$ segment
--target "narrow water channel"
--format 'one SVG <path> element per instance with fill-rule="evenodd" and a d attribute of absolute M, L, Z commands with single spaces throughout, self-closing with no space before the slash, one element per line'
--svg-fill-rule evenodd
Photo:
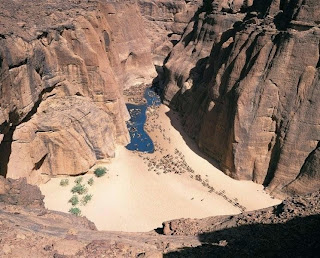
<path fill-rule="evenodd" d="M 154 153 L 154 145 L 152 140 L 145 130 L 144 131 L 144 126 L 147 118 L 146 113 L 148 107 L 154 106 L 158 106 L 161 104 L 161 100 L 158 94 L 151 88 L 147 88 L 145 91 L 144 97 L 146 100 L 146 104 L 138 105 L 130 104 L 126 104 L 128 110 L 130 114 L 131 118 L 127 123 L 127 126 L 130 134 L 131 140 L 130 144 L 127 145 L 126 148 L 133 151 L 137 151 L 150 153 Z"/>

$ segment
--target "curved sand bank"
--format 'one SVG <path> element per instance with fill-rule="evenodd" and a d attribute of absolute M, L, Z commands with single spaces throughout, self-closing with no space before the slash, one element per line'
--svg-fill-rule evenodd
<path fill-rule="evenodd" d="M 250 181 L 236 181 L 225 175 L 211 164 L 202 154 L 198 152 L 194 144 L 181 130 L 177 116 L 162 104 L 155 112 L 149 112 L 147 129 L 156 146 L 156 152 L 152 154 L 142 154 L 130 151 L 123 147 L 119 147 L 116 154 L 116 158 L 109 163 L 99 164 L 107 167 L 109 171 L 106 175 L 100 178 L 94 177 L 94 186 L 88 186 L 88 193 L 93 195 L 92 200 L 85 206 L 79 206 L 83 215 L 95 223 L 99 230 L 143 232 L 151 230 L 161 226 L 163 221 L 180 218 L 201 218 L 216 215 L 236 214 L 242 211 L 236 203 L 248 210 L 258 209 L 278 204 L 281 200 L 274 199 L 263 191 L 263 187 Z M 46 184 L 39 186 L 45 197 L 45 206 L 50 209 L 67 212 L 72 205 L 68 202 L 72 195 L 70 191 L 74 183 L 75 177 L 69 177 L 70 185 L 63 187 L 59 185 L 61 178 L 53 178 Z M 181 160 L 181 152 L 184 156 L 183 159 L 192 171 L 181 174 L 175 174 L 174 169 L 169 172 L 160 165 L 159 160 L 170 153 L 172 160 Z M 85 182 L 94 175 L 88 174 L 83 177 Z M 201 182 L 195 179 L 201 175 Z M 184 171 L 178 167 L 176 171 Z M 222 195 L 216 194 L 224 190 Z M 154 167 L 150 163 L 154 162 Z"/>

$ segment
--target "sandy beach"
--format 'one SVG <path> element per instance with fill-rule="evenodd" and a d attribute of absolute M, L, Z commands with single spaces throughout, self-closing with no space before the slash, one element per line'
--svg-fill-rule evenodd
<path fill-rule="evenodd" d="M 236 181 L 227 176 L 214 166 L 214 162 L 198 151 L 195 143 L 184 134 L 180 125 L 178 116 L 167 107 L 162 105 L 148 110 L 148 120 L 145 128 L 155 144 L 155 153 L 151 154 L 130 151 L 123 147 L 117 147 L 116 157 L 108 162 L 97 165 L 106 167 L 108 171 L 106 175 L 99 178 L 95 177 L 92 171 L 83 176 L 83 181 L 88 189 L 88 194 L 92 194 L 92 200 L 85 206 L 78 206 L 81 210 L 82 214 L 95 223 L 99 230 L 139 232 L 148 231 L 160 227 L 163 221 L 181 218 L 202 218 L 217 215 L 235 214 L 245 211 L 263 208 L 278 204 L 281 200 L 274 199 L 264 191 L 262 186 L 249 181 Z M 77 177 L 69 177 L 69 186 L 59 186 L 62 177 L 52 179 L 47 183 L 39 186 L 45 197 L 45 205 L 49 209 L 68 212 L 72 205 L 67 201 L 72 197 L 71 188 L 75 185 L 74 181 Z M 94 183 L 91 187 L 85 183 L 93 177 Z"/>

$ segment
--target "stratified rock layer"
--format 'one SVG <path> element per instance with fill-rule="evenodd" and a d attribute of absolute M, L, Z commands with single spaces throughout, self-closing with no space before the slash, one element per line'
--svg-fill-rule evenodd
<path fill-rule="evenodd" d="M 254 181 L 267 186 L 270 191 L 289 194 L 311 192 L 320 188 L 319 144 L 320 134 L 320 97 L 319 66 L 320 55 L 319 2 L 315 0 L 302 1 L 268 1 L 255 1 L 251 3 L 239 0 L 240 8 L 226 8 L 217 1 L 205 1 L 188 26 L 181 40 L 173 49 L 165 66 L 166 79 L 163 83 L 164 91 L 164 101 L 181 112 L 187 132 L 196 139 L 201 149 L 219 161 L 224 172 L 237 179 Z"/>
<path fill-rule="evenodd" d="M 151 56 L 151 47 L 143 29 L 143 23 L 137 5 L 129 2 L 89 1 L 33 1 L 32 5 L 22 1 L 1 1 L 0 50 L 0 160 L 1 174 L 11 178 L 27 177 L 28 182 L 38 183 L 44 179 L 43 175 L 53 175 L 66 174 L 73 175 L 83 173 L 93 166 L 98 159 L 113 157 L 116 144 L 125 144 L 130 141 L 125 122 L 129 117 L 122 95 L 123 88 L 137 84 L 151 82 L 155 74 Z M 19 16 L 19 23 L 14 18 Z"/>

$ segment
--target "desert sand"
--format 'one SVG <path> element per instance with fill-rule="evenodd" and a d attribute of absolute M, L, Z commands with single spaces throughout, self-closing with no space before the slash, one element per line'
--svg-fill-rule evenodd
<path fill-rule="evenodd" d="M 280 200 L 273 198 L 264 191 L 262 186 L 249 181 L 238 181 L 229 177 L 219 170 L 213 161 L 199 152 L 195 143 L 184 134 L 177 115 L 166 106 L 162 105 L 158 107 L 150 108 L 148 112 L 148 120 L 145 127 L 155 144 L 155 153 L 151 154 L 130 151 L 123 147 L 118 147 L 115 158 L 110 161 L 100 163 L 95 167 L 104 166 L 109 170 L 105 176 L 98 178 L 92 174 L 93 169 L 87 174 L 82 177 L 85 184 L 89 178 L 94 177 L 94 185 L 88 186 L 88 193 L 93 195 L 92 200 L 85 206 L 78 206 L 81 210 L 82 214 L 95 223 L 99 230 L 138 232 L 148 231 L 160 227 L 163 221 L 181 218 L 203 218 L 209 216 L 235 214 L 245 211 L 263 208 L 278 204 Z M 74 184 L 75 177 L 69 177 L 70 185 L 63 187 L 59 185 L 62 177 L 52 179 L 47 183 L 39 186 L 45 197 L 45 204 L 48 209 L 66 212 L 70 209 L 71 205 L 68 201 L 72 195 L 70 191 Z"/>

